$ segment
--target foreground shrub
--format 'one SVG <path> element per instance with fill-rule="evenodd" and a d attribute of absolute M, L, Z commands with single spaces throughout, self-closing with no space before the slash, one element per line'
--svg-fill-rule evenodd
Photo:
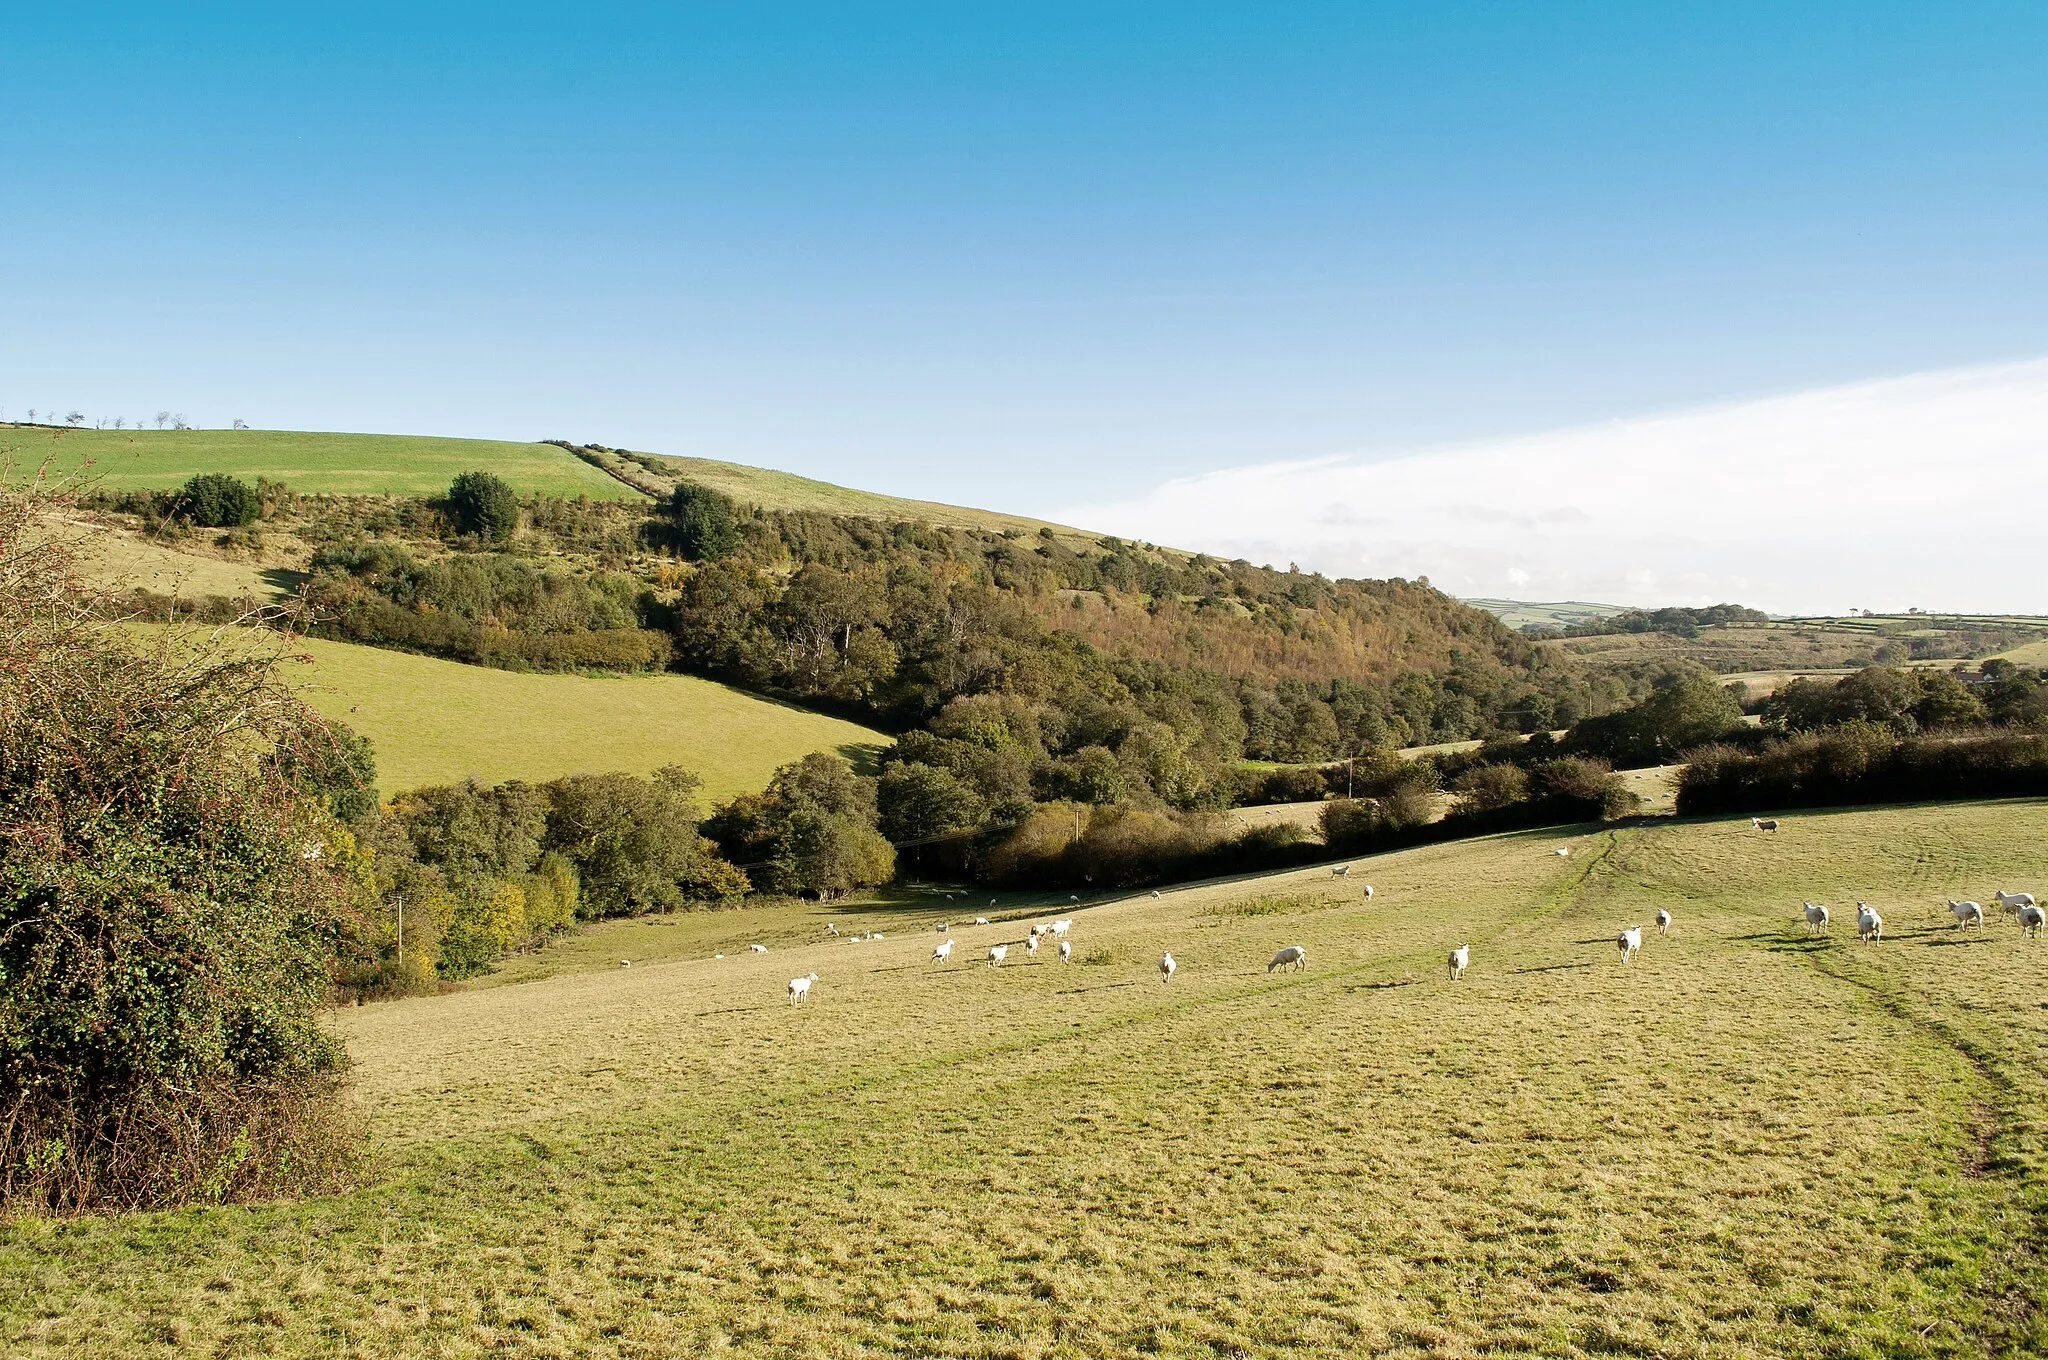
<path fill-rule="evenodd" d="M 325 806 L 337 791 L 307 784 L 353 767 L 331 730 L 291 695 L 249 641 L 167 636 L 150 649 L 100 618 L 61 542 L 28 535 L 53 499 L 35 489 L 0 491 L 0 1209 L 59 1213 L 260 1197 L 325 1184 L 347 1169 L 351 1144 L 341 1093 L 344 1052 L 318 1022 L 335 953 L 356 931 L 363 863 Z"/>

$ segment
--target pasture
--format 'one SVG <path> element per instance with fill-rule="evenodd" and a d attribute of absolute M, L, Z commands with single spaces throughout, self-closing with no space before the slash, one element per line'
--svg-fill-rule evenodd
<path fill-rule="evenodd" d="M 177 487 L 197 473 L 215 472 L 282 482 L 299 493 L 441 496 L 457 473 L 481 469 L 499 475 L 521 494 L 604 500 L 641 499 L 640 493 L 559 448 L 545 444 L 440 437 L 257 430 L 103 430 L 0 427 L 0 450 L 11 450 L 16 468 L 32 468 L 47 458 L 56 472 L 68 474 L 91 462 L 90 475 L 108 489 L 164 489 Z"/>
<path fill-rule="evenodd" d="M 689 675 L 673 674 L 601 677 L 504 671 L 394 651 L 316 639 L 297 639 L 289 647 L 311 663 L 281 661 L 283 675 L 312 707 L 372 739 L 383 793 L 477 776 L 489 784 L 515 778 L 537 782 L 570 773 L 619 771 L 643 775 L 668 764 L 680 764 L 701 775 L 706 800 L 764 788 L 774 768 L 815 751 L 831 751 L 865 765 L 890 739 L 869 728 Z"/>
<path fill-rule="evenodd" d="M 1738 821 L 1664 823 L 1433 846 L 1358 862 L 1344 881 L 1321 868 L 1087 905 L 898 900 L 830 913 L 885 940 L 823 940 L 824 909 L 799 906 L 691 915 L 585 933 L 553 977 L 342 1013 L 374 1154 L 358 1190 L 319 1200 L 0 1227 L 0 1349 L 11 1355 L 568 1356 L 1984 1355 L 2043 1352 L 2048 1038 L 2041 1014 L 2048 950 L 2004 924 L 1966 935 L 1949 927 L 1941 899 L 2048 879 L 2048 803 L 2021 802 L 1790 815 L 1774 837 Z M 1074 916 L 1075 962 L 978 963 L 986 947 L 1054 914 Z M 1677 924 L 1624 970 L 1613 937 L 1662 906 Z M 1860 896 L 1886 911 L 1886 942 L 1858 946 L 1839 909 Z M 964 962 L 930 965 L 935 919 L 998 918 L 954 933 Z M 1808 896 L 1838 906 L 1833 938 L 1809 937 L 1798 913 Z M 1308 948 L 1306 971 L 1266 974 L 1267 958 L 1292 942 Z M 813 970 L 822 978 L 804 1007 L 786 1004 L 785 983 Z M 1445 951 L 1472 944 L 1466 981 L 1445 980 Z M 1181 962 L 1170 984 L 1154 968 L 1164 947 Z"/>

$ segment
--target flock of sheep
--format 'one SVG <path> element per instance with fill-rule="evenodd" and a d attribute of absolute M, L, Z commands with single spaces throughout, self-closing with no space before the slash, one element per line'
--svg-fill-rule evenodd
<path fill-rule="evenodd" d="M 2029 939 L 2048 927 L 2048 914 L 2029 892 L 2008 893 L 2000 889 L 1993 899 L 2014 919 Z M 1043 940 L 1056 942 L 1059 962 L 1070 963 L 1072 918 L 1032 925 L 1023 944 L 1027 957 L 1035 958 Z M 1884 922 L 1880 912 L 1861 900 L 1857 904 L 1858 940 L 1875 943 L 1882 940 Z M 1985 928 L 1985 909 L 1979 902 L 1950 900 L 1947 905 L 1959 928 Z M 1615 939 L 1624 967 L 1637 959 L 1643 945 L 1643 927 L 1635 924 L 1620 931 Z M 1278 950 L 1265 970 L 1306 969 L 1308 957 L 1305 947 L 1297 943 Z M 1827 931 L 1831 922 L 1828 906 L 1807 900 L 1803 913 L 1809 934 Z M 1450 981 L 1460 981 L 1471 964 L 1471 947 L 1468 942 L 1449 952 L 1447 963 Z M 949 964 L 955 948 L 951 923 L 939 923 L 936 928 L 941 940 L 932 952 L 933 963 Z M 788 982 L 790 1004 L 806 1002 L 818 975 L 814 972 Z M 1000 967 L 1009 956 L 1010 942 L 989 945 L 984 959 L 989 967 Z M 1170 982 L 1179 966 L 1170 951 L 1162 953 L 1157 965 L 1163 981 Z M 1658 935 L 1669 935 L 1673 919 L 1669 911 L 1659 908 L 1653 918 Z M 1777 831 L 1776 821 L 1751 819 L 1757 830 Z M 1333 877 L 1347 877 L 1351 866 L 1347 864 L 1332 869 Z M 850 940 L 884 939 L 880 933 L 864 932 Z M 1374 887 L 1365 884 L 1362 897 L 1369 902 L 1374 896 Z M 990 926 L 989 918 L 976 916 L 973 926 Z M 829 922 L 824 929 L 835 938 L 841 933 Z M 1556 856 L 1570 856 L 1569 847 L 1552 850 Z M 766 945 L 752 944 L 750 950 L 766 953 Z"/>
<path fill-rule="evenodd" d="M 2029 892 L 2010 893 L 2000 890 L 1994 894 L 1994 899 L 2018 924 L 2026 937 L 2032 938 L 2048 926 L 2048 915 Z M 1984 906 L 1976 901 L 1947 899 L 1947 906 L 1959 930 L 1973 926 L 1983 930 L 1986 922 Z M 1867 903 L 1860 901 L 1856 904 L 1859 941 L 1869 943 L 1881 942 L 1884 926 L 1883 916 Z M 1803 904 L 1803 913 L 1809 934 L 1828 931 L 1830 925 L 1830 914 L 1827 905 L 1808 901 Z"/>

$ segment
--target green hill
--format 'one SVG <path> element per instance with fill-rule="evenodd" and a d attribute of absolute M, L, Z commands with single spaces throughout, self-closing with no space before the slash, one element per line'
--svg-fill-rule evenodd
<path fill-rule="evenodd" d="M 567 773 L 621 771 L 643 775 L 671 763 L 700 774 L 708 800 L 762 789 L 774 768 L 817 750 L 834 751 L 864 764 L 889 738 L 841 719 L 765 699 L 708 680 L 676 674 L 606 678 L 503 671 L 345 643 L 308 639 L 294 644 L 313 664 L 285 663 L 284 675 L 315 708 L 372 739 L 383 793 L 476 775 L 487 782 L 550 779 Z"/>
<path fill-rule="evenodd" d="M 110 489 L 162 489 L 176 487 L 196 473 L 218 472 L 282 482 L 300 493 L 441 495 L 457 472 L 485 469 L 501 477 L 522 494 L 601 499 L 639 499 L 641 493 L 554 445 L 437 437 L 255 430 L 92 430 L 0 425 L 0 450 L 11 450 L 16 467 L 33 467 L 48 457 L 56 471 L 70 473 L 90 461 L 92 474 Z"/>

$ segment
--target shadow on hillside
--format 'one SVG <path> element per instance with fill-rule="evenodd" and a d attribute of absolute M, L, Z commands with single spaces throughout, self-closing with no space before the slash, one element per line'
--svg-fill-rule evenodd
<path fill-rule="evenodd" d="M 1588 969 L 1597 966 L 1590 962 L 1575 962 L 1511 970 L 1510 975 L 1524 975 Z M 1599 943 L 1613 944 L 1610 939 Z"/>
<path fill-rule="evenodd" d="M 297 595 L 310 578 L 310 573 L 279 567 L 261 568 L 258 575 L 270 589 L 280 597 L 292 597 Z"/>

